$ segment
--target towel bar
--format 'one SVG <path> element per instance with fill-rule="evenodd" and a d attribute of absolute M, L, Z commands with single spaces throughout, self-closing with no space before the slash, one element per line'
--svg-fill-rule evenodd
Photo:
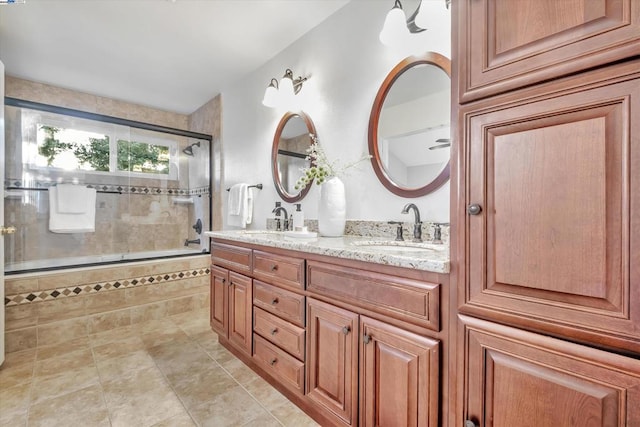
<path fill-rule="evenodd" d="M 260 190 L 264 189 L 263 188 L 263 184 L 258 184 L 254 185 L 249 185 L 248 188 L 256 188 Z M 231 189 L 232 188 L 227 188 L 226 191 L 230 191 Z"/>

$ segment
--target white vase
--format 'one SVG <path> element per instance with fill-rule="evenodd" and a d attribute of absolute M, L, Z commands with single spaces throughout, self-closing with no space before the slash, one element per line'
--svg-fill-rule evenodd
<path fill-rule="evenodd" d="M 321 236 L 328 237 L 338 237 L 344 234 L 346 219 L 346 200 L 344 183 L 337 177 L 332 177 L 321 185 L 320 198 L 318 214 L 318 229 Z"/>

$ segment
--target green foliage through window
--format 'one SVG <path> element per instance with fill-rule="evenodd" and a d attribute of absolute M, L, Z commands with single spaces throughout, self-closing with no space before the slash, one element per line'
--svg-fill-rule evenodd
<path fill-rule="evenodd" d="M 88 132 L 63 129 L 52 126 L 40 125 L 39 128 L 43 133 L 39 139 L 38 148 L 38 154 L 45 158 L 48 167 L 63 167 L 67 169 L 79 169 L 110 172 L 111 154 L 110 137 L 93 132 Z M 170 163 L 169 147 L 162 145 L 158 145 L 135 141 L 130 141 L 119 139 L 117 143 L 115 160 L 117 171 L 124 171 L 153 174 L 169 175 Z M 67 140 L 63 141 L 63 135 Z"/>

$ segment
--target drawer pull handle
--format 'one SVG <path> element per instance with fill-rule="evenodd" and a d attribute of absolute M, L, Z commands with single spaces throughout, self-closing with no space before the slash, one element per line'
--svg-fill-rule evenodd
<path fill-rule="evenodd" d="M 342 329 L 343 334 L 345 335 L 349 334 L 350 330 L 351 330 L 349 326 L 344 326 Z"/>
<path fill-rule="evenodd" d="M 272 360 L 271 358 L 270 365 L 273 366 L 277 363 L 277 358 L 273 358 Z"/>
<path fill-rule="evenodd" d="M 226 283 L 226 279 L 223 278 L 222 280 L 222 284 L 225 284 Z"/>
<path fill-rule="evenodd" d="M 272 328 L 274 329 L 271 329 L 270 333 L 272 336 L 277 334 L 278 333 L 278 329 L 276 328 Z"/>
<path fill-rule="evenodd" d="M 370 343 L 372 339 L 371 335 L 369 335 L 365 334 L 363 338 L 363 340 L 364 344 L 368 344 Z"/>
<path fill-rule="evenodd" d="M 271 300 L 271 304 L 274 305 L 278 304 L 279 302 L 278 298 L 276 297 L 275 297 Z"/>
<path fill-rule="evenodd" d="M 272 272 L 273 271 L 277 271 L 278 267 L 278 265 L 274 264 L 272 264 L 270 268 Z"/>

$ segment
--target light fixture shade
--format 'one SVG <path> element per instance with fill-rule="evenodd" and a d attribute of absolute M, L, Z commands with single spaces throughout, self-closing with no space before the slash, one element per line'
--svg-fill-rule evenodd
<path fill-rule="evenodd" d="M 399 7 L 394 7 L 387 14 L 383 28 L 379 36 L 380 41 L 387 46 L 400 46 L 409 36 L 409 32 L 404 11 Z"/>
<path fill-rule="evenodd" d="M 275 86 L 271 85 L 270 85 L 266 88 L 265 93 L 262 102 L 263 105 L 272 108 L 277 106 L 278 104 L 278 91 Z"/>
<path fill-rule="evenodd" d="M 295 99 L 295 95 L 293 83 L 293 75 L 291 71 L 287 69 L 284 76 L 281 79 L 279 83 L 279 102 L 280 106 L 287 109 L 294 104 Z"/>

